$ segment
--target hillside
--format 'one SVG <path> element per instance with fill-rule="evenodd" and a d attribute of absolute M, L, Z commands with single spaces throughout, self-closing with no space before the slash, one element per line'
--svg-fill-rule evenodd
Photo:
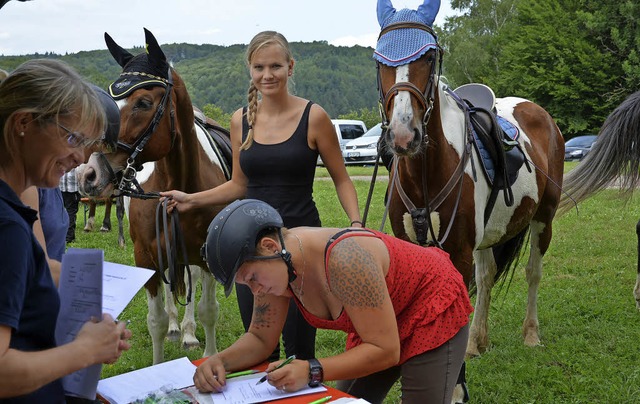
<path fill-rule="evenodd" d="M 362 109 L 377 109 L 376 65 L 372 58 L 373 49 L 358 46 L 348 47 L 335 47 L 321 40 L 312 43 L 295 42 L 291 43 L 296 63 L 294 71 L 292 92 L 302 97 L 310 99 L 323 106 L 332 118 Z M 249 82 L 248 70 L 244 61 L 245 45 L 218 46 L 214 45 L 195 45 L 183 43 L 161 45 L 165 53 L 187 85 L 193 103 L 202 108 L 207 104 L 213 104 L 227 113 L 231 113 L 246 103 L 246 93 Z M 21 56 L 0 56 L 0 68 L 10 71 L 24 60 L 41 57 L 61 59 L 71 64 L 84 76 L 101 87 L 105 87 L 119 75 L 121 70 L 106 49 L 64 55 L 50 54 L 37 54 Z M 143 48 L 128 49 L 133 54 L 141 53 Z"/>

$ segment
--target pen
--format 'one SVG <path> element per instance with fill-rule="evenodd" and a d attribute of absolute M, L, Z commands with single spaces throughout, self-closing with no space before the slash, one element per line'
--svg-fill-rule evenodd
<path fill-rule="evenodd" d="M 245 370 L 247 371 L 242 371 L 230 373 L 226 375 L 226 379 L 228 379 L 246 375 L 250 375 L 252 374 L 259 373 L 259 371 L 257 370 Z"/>
<path fill-rule="evenodd" d="M 272 371 L 279 369 L 288 364 L 292 362 L 296 357 L 295 355 L 292 355 L 289 357 L 283 362 L 274 369 Z M 268 375 L 264 375 L 256 384 L 257 385 L 262 383 L 266 381 Z"/>
<path fill-rule="evenodd" d="M 311 402 L 308 404 L 320 404 L 325 403 L 331 400 L 332 398 L 332 396 L 328 396 L 321 398 L 317 400 Z"/>

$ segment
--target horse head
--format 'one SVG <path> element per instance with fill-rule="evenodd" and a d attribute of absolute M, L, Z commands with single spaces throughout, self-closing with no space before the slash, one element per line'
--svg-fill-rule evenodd
<path fill-rule="evenodd" d="M 435 34 L 431 27 L 440 6 L 440 0 L 427 0 L 415 10 L 405 9 L 396 11 L 389 0 L 379 0 L 377 10 L 378 20 L 381 30 L 374 54 L 378 69 L 378 86 L 380 97 L 380 112 L 385 130 L 384 141 L 394 154 L 411 156 L 420 152 L 428 140 L 427 129 L 436 98 L 441 64 L 441 51 Z"/>
<path fill-rule="evenodd" d="M 175 112 L 178 89 L 188 97 L 184 84 L 181 79 L 172 69 L 153 34 L 144 28 L 146 44 L 145 52 L 135 56 L 120 46 L 105 32 L 105 40 L 110 53 L 123 69 L 118 79 L 109 86 L 109 94 L 116 101 L 120 111 L 120 131 L 115 152 L 105 156 L 94 153 L 78 175 L 81 192 L 92 195 L 102 195 L 111 194 L 115 186 L 122 192 L 135 180 L 136 171 L 141 170 L 143 163 L 159 160 L 167 155 L 176 142 L 176 136 L 180 130 L 176 124 L 176 115 L 188 116 L 189 111 Z M 188 125 L 193 126 L 193 120 L 185 119 Z M 191 105 L 190 100 L 182 104 Z"/>

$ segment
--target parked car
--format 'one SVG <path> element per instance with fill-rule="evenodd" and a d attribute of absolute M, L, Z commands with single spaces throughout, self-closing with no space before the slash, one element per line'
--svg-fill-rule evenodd
<path fill-rule="evenodd" d="M 359 120 L 331 119 L 333 124 L 340 144 L 340 148 L 343 149 L 346 143 L 363 135 L 367 130 L 367 128 L 364 122 Z M 318 159 L 317 164 L 322 165 L 323 163 L 319 155 Z"/>
<path fill-rule="evenodd" d="M 597 135 L 587 135 L 583 136 L 579 136 L 572 138 L 565 142 L 565 161 L 582 160 L 590 151 L 593 145 L 597 139 Z"/>
<path fill-rule="evenodd" d="M 381 122 L 370 129 L 362 136 L 346 143 L 342 151 L 343 156 L 346 164 L 373 164 L 376 162 L 377 150 L 377 145 L 382 132 Z"/>

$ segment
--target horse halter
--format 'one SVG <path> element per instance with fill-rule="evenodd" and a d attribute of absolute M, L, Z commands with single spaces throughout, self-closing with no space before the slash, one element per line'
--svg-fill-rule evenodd
<path fill-rule="evenodd" d="M 136 174 L 141 168 L 141 164 L 137 163 L 136 159 L 143 150 L 153 134 L 164 115 L 168 105 L 170 108 L 170 131 L 172 144 L 175 140 L 176 135 L 175 122 L 175 112 L 170 103 L 173 80 L 170 67 L 169 69 L 166 82 L 166 90 L 160 102 L 150 123 L 141 136 L 137 137 L 133 145 L 125 144 L 118 139 L 117 148 L 124 151 L 129 155 L 126 168 L 121 171 L 121 178 L 118 180 L 116 173 L 111 172 L 113 182 L 119 192 L 124 195 L 144 199 L 158 198 L 159 194 L 155 192 L 151 193 L 145 193 L 136 179 Z"/>
<path fill-rule="evenodd" d="M 442 67 L 442 49 L 437 43 L 437 37 L 431 27 L 425 24 L 416 22 L 399 22 L 390 24 L 381 31 L 379 35 L 378 40 L 385 34 L 390 31 L 397 29 L 418 29 L 426 31 L 435 38 L 436 42 L 435 52 L 436 56 L 431 63 L 432 65 L 426 87 L 424 91 L 420 90 L 416 85 L 408 81 L 395 83 L 386 93 L 383 93 L 380 71 L 380 61 L 377 62 L 377 82 L 379 94 L 379 110 L 382 122 L 382 127 L 387 129 L 390 123 L 387 113 L 391 103 L 399 91 L 406 91 L 418 100 L 425 112 L 422 118 L 422 124 L 423 142 L 428 143 L 427 126 L 433 108 L 435 97 L 435 93 Z"/>

